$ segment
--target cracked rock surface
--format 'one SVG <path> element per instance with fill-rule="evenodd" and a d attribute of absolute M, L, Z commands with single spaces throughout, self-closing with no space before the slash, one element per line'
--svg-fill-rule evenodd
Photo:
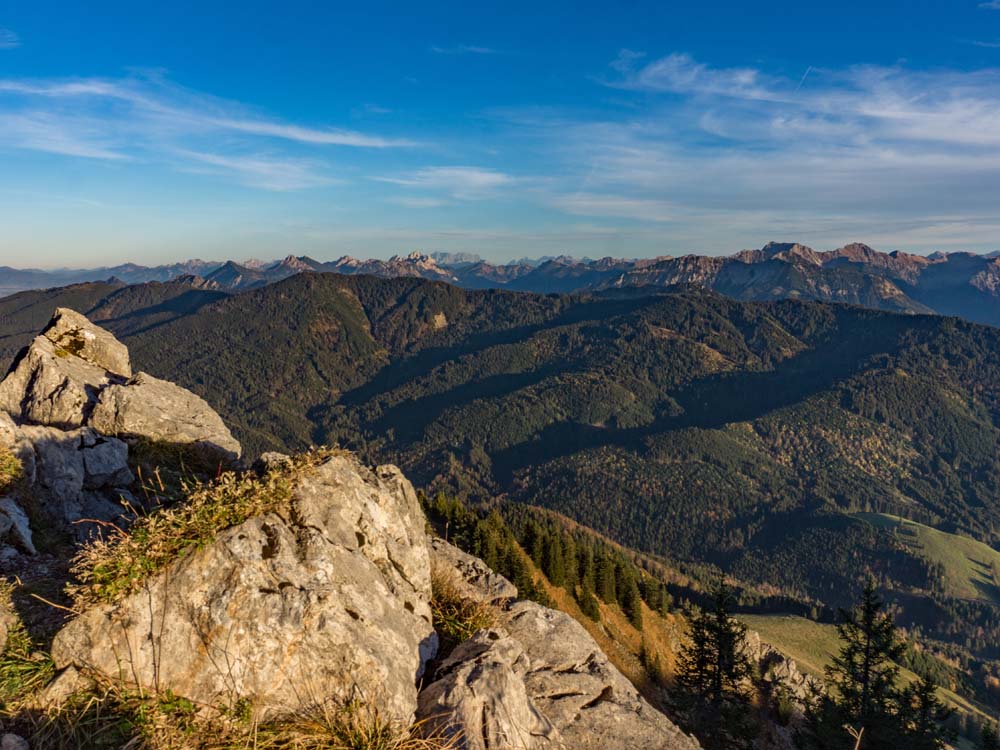
<path fill-rule="evenodd" d="M 647 702 L 629 681 L 610 661 L 584 627 L 567 614 L 529 601 L 515 601 L 502 613 L 503 627 L 481 631 L 457 648 L 436 670 L 433 682 L 421 692 L 418 716 L 458 738 L 464 750 L 555 750 L 698 750 L 700 745 Z M 434 546 L 434 560 L 442 565 L 448 559 L 470 587 L 483 580 L 484 562 L 472 566 L 465 553 L 455 554 L 439 541 Z M 495 588 L 488 585 L 467 596 L 489 601 Z"/>
<path fill-rule="evenodd" d="M 118 603 L 92 607 L 57 634 L 51 653 L 59 669 L 68 667 L 182 695 L 199 704 L 220 707 L 248 698 L 265 716 L 289 713 L 333 697 L 345 701 L 357 698 L 378 707 L 384 716 L 409 724 L 417 705 L 417 682 L 437 646 L 430 615 L 430 567 L 422 513 L 412 487 L 393 466 L 367 470 L 352 457 L 333 456 L 301 479 L 285 512 L 261 515 L 220 533 L 213 543 L 184 555 L 147 581 L 141 590 Z"/>

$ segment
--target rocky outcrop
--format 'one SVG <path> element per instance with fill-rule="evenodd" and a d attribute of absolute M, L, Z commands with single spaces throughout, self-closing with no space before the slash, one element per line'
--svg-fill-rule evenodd
<path fill-rule="evenodd" d="M 500 629 L 481 631 L 468 641 L 458 646 L 435 673 L 435 681 L 420 693 L 418 714 L 426 718 L 432 731 L 454 739 L 466 750 L 492 750 L 503 747 L 512 750 L 558 747 L 558 733 L 550 722 L 538 711 L 527 692 L 525 678 L 530 668 L 530 663 L 519 643 Z"/>
<path fill-rule="evenodd" d="M 51 521 L 65 526 L 79 538 L 88 538 L 106 522 L 118 523 L 136 503 L 131 490 L 135 479 L 129 467 L 129 442 L 140 438 L 151 442 L 190 446 L 228 460 L 240 457 L 240 447 L 218 415 L 197 395 L 143 373 L 133 375 L 127 347 L 106 331 L 72 310 L 59 308 L 43 332 L 24 350 L 0 385 L 0 446 L 18 457 L 34 506 Z M 0 538 L 6 537 L 10 549 L 34 552 L 23 514 L 18 515 L 14 499 L 0 505 Z"/>
<path fill-rule="evenodd" d="M 454 582 L 463 597 L 487 603 L 496 603 L 517 598 L 517 588 L 503 576 L 493 571 L 480 559 L 468 554 L 438 537 L 433 537 L 430 542 L 432 564 L 447 569 L 455 571 Z"/>
<path fill-rule="evenodd" d="M 465 750 L 488 750 L 492 748 L 517 748 L 521 750 L 575 750 L 579 748 L 616 748 L 642 750 L 697 750 L 700 745 L 641 697 L 633 685 L 613 665 L 585 629 L 569 615 L 528 601 L 507 602 L 501 617 L 503 626 L 480 632 L 459 647 L 436 670 L 433 681 L 421 693 L 418 715 L 432 728 L 455 736 Z M 496 575 L 483 562 L 438 540 L 432 542 L 432 557 L 437 565 L 450 565 L 467 586 L 467 596 L 482 601 L 502 601 L 513 586 L 499 576 L 509 589 L 489 578 Z"/>
<path fill-rule="evenodd" d="M 814 692 L 822 689 L 822 684 L 811 676 L 803 673 L 799 670 L 795 661 L 763 641 L 756 631 L 747 631 L 745 638 L 745 652 L 760 672 L 762 683 L 772 690 L 781 689 L 801 707 Z"/>
<path fill-rule="evenodd" d="M 68 353 L 96 366 L 113 375 L 128 378 L 132 375 L 129 351 L 125 345 L 104 329 L 94 325 L 85 317 L 74 311 L 64 308 L 58 308 L 48 327 L 42 335 L 54 344 L 57 349 Z"/>
<path fill-rule="evenodd" d="M 693 750 L 700 745 L 641 697 L 633 685 L 613 666 L 597 644 L 581 625 L 566 614 L 525 600 L 512 605 L 505 628 L 522 647 L 532 666 L 524 679 L 527 691 L 535 705 L 560 733 L 562 746 L 566 748 L 629 748 L 633 750 Z"/>
<path fill-rule="evenodd" d="M 116 603 L 91 608 L 56 635 L 51 654 L 58 668 L 70 667 L 152 689 L 170 690 L 204 706 L 230 705 L 238 699 L 247 699 L 266 716 L 292 712 L 332 698 L 365 700 L 396 721 L 409 722 L 417 706 L 417 682 L 437 646 L 430 615 L 430 565 L 422 513 L 412 487 L 393 466 L 369 471 L 348 456 L 333 456 L 299 480 L 285 511 L 258 516 L 220 533 L 213 543 L 182 557 L 148 580 L 139 592 Z"/>
<path fill-rule="evenodd" d="M 93 410 L 89 424 L 103 434 L 145 438 L 163 442 L 198 446 L 210 451 L 216 451 L 231 459 L 240 458 L 241 447 L 217 413 L 200 397 L 180 387 L 144 373 L 140 373 L 124 383 L 110 385 L 102 391 Z"/>
<path fill-rule="evenodd" d="M 132 374 L 128 350 L 108 332 L 73 311 L 59 308 L 46 328 L 19 357 L 0 385 L 0 410 L 6 411 L 17 423 L 68 429 L 90 427 L 104 435 L 201 446 L 213 449 L 230 458 L 238 458 L 242 450 L 221 419 L 203 399 L 184 389 L 144 373 Z"/>

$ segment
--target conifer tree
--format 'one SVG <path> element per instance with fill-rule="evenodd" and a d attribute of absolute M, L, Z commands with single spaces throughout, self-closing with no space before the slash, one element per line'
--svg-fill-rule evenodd
<path fill-rule="evenodd" d="M 643 626 L 641 603 L 641 598 L 637 583 L 633 574 L 622 565 L 618 570 L 623 571 L 618 577 L 618 594 L 621 607 L 629 621 L 635 628 L 641 631 Z"/>
<path fill-rule="evenodd" d="M 593 592 L 596 587 L 594 565 L 594 558 L 592 550 L 589 545 L 581 545 L 578 549 L 577 555 L 578 559 L 578 584 L 585 590 Z"/>
<path fill-rule="evenodd" d="M 616 587 L 616 567 L 614 562 L 603 550 L 598 552 L 595 562 L 595 591 L 602 601 L 609 604 L 614 604 L 618 602 Z"/>
<path fill-rule="evenodd" d="M 751 673 L 751 665 L 745 653 L 746 628 L 732 616 L 732 608 L 734 599 L 732 590 L 721 578 L 712 589 L 712 610 L 699 612 L 691 620 L 690 643 L 682 650 L 678 677 L 679 683 L 702 700 L 717 704 L 728 698 L 743 698 L 744 683 Z"/>
<path fill-rule="evenodd" d="M 562 543 L 562 535 L 558 529 L 552 528 L 544 538 L 544 544 L 541 554 L 541 567 L 546 576 L 554 586 L 563 586 L 565 582 L 565 567 Z"/>
<path fill-rule="evenodd" d="M 954 738 L 954 733 L 945 728 L 944 723 L 954 712 L 945 707 L 937 695 L 937 686 L 930 678 L 924 677 L 904 691 L 902 715 L 907 740 L 906 745 L 909 750 L 939 750 L 946 747 Z"/>
<path fill-rule="evenodd" d="M 892 620 L 883 610 L 883 604 L 876 593 L 874 582 L 869 580 L 857 607 L 851 612 L 841 611 L 841 623 L 837 626 L 842 643 L 840 651 L 826 670 L 828 689 L 825 695 L 818 696 L 808 712 L 809 733 L 803 737 L 805 745 L 831 750 L 853 748 L 855 742 L 845 728 L 862 733 L 860 747 L 864 750 L 890 750 L 899 746 L 904 735 L 902 697 L 896 686 L 899 669 L 895 662 L 902 657 L 905 649 L 899 640 Z"/>

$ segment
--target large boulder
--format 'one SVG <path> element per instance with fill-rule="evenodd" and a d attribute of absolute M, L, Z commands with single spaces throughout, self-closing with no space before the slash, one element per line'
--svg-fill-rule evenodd
<path fill-rule="evenodd" d="M 648 703 L 610 661 L 587 631 L 569 615 L 528 601 L 510 601 L 517 589 L 480 560 L 439 539 L 431 539 L 432 564 L 453 573 L 452 579 L 466 598 L 504 606 L 502 627 L 481 631 L 456 649 L 436 670 L 433 681 L 421 692 L 418 716 L 432 730 L 454 736 L 463 750 L 484 750 L 501 747 L 522 750 L 573 750 L 591 748 L 606 750 L 698 750 L 699 744 Z"/>
<path fill-rule="evenodd" d="M 35 506 L 51 521 L 68 525 L 71 531 L 80 539 L 88 538 L 98 532 L 102 523 L 118 521 L 128 516 L 126 505 L 135 503 L 129 488 L 134 478 L 128 463 L 128 446 L 119 439 L 102 435 L 90 428 L 70 430 L 30 425 L 19 428 L 27 446 L 21 450 L 22 463 L 31 477 Z"/>
<path fill-rule="evenodd" d="M 122 505 L 134 505 L 128 443 L 137 440 L 194 448 L 211 460 L 239 458 L 242 450 L 217 413 L 201 398 L 182 388 L 143 373 L 133 375 L 127 347 L 108 332 L 74 311 L 59 307 L 42 333 L 24 350 L 0 384 L 0 445 L 19 459 L 35 506 L 53 521 L 69 528 L 78 538 L 90 538 L 109 522 L 119 525 L 127 518 Z M 20 544 L 13 547 L 24 550 L 31 545 Z"/>
<path fill-rule="evenodd" d="M 57 666 L 128 682 L 146 689 L 168 690 L 205 706 L 231 705 L 235 700 L 247 699 L 266 716 L 293 713 L 330 698 L 345 701 L 358 698 L 378 708 L 386 718 L 409 723 L 417 706 L 417 683 L 437 646 L 430 613 L 430 567 L 423 517 L 413 488 L 394 467 L 365 470 L 351 457 L 335 455 L 298 478 L 287 507 L 221 531 L 213 542 L 184 555 L 147 580 L 140 591 L 117 602 L 91 607 L 57 634 L 51 652 Z"/>
<path fill-rule="evenodd" d="M 558 731 L 565 748 L 578 748 L 646 750 L 696 750 L 700 745 L 641 697 L 635 687 L 609 661 L 598 645 L 580 624 L 567 614 L 527 601 L 519 601 L 512 606 L 505 626 L 511 637 L 520 644 L 531 665 L 524 679 L 527 692 L 536 707 Z"/>
<path fill-rule="evenodd" d="M 7 376 L 0 384 L 0 407 L 19 421 L 70 429 L 82 426 L 96 403 L 98 394 L 103 387 L 109 384 L 112 376 L 102 368 L 59 348 L 42 334 L 22 353 Z"/>
<path fill-rule="evenodd" d="M 90 426 L 104 434 L 145 438 L 159 442 L 198 446 L 233 459 L 240 458 L 241 447 L 217 413 L 202 399 L 193 393 L 171 383 L 140 372 L 125 383 L 110 385 L 101 392 L 89 422 Z"/>
<path fill-rule="evenodd" d="M 436 671 L 435 681 L 420 693 L 418 715 L 423 717 L 430 733 L 451 738 L 465 750 L 491 750 L 498 748 L 513 750 L 532 750 L 557 747 L 558 734 L 552 725 L 535 707 L 527 693 L 524 680 L 531 666 L 521 646 L 501 629 L 479 631 L 473 638 L 458 646 Z"/>
<path fill-rule="evenodd" d="M 66 308 L 57 308 L 52 319 L 43 334 L 48 339 L 59 349 L 94 365 L 109 373 L 125 378 L 131 377 L 132 371 L 129 352 L 126 346 L 120 342 L 108 331 L 91 323 L 85 316 Z"/>

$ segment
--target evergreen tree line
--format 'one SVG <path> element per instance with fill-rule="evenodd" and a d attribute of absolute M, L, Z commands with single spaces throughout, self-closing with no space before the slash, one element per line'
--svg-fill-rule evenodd
<path fill-rule="evenodd" d="M 559 519 L 526 506 L 509 506 L 506 515 L 516 538 L 553 585 L 561 587 L 573 595 L 584 613 L 596 622 L 600 620 L 599 601 L 619 607 L 633 626 L 641 631 L 643 627 L 642 602 L 652 611 L 665 614 L 673 603 L 665 584 L 640 568 L 629 556 L 591 533 L 571 529 Z"/>
<path fill-rule="evenodd" d="M 463 550 L 480 558 L 493 570 L 508 578 L 517 588 L 520 597 L 530 599 L 546 606 L 552 606 L 552 602 L 544 589 L 536 583 L 511 530 L 501 515 L 495 509 L 484 517 L 470 509 L 458 498 L 439 493 L 431 500 L 421 493 L 420 498 L 427 516 L 446 540 Z"/>
<path fill-rule="evenodd" d="M 909 686 L 901 685 L 899 664 L 907 648 L 870 581 L 853 610 L 842 612 L 838 630 L 841 648 L 826 670 L 825 688 L 816 691 L 806 703 L 804 718 L 795 735 L 796 745 L 804 750 L 939 750 L 955 739 L 955 733 L 950 727 L 952 714 L 939 699 L 935 682 L 925 675 Z M 747 747 L 760 723 L 753 719 L 754 666 L 746 652 L 746 628 L 733 617 L 734 592 L 721 578 L 712 589 L 712 607 L 690 614 L 690 639 L 681 652 L 675 693 L 685 721 L 708 749 Z M 982 747 L 988 750 L 996 748 L 997 736 L 990 725 L 983 732 Z"/>

